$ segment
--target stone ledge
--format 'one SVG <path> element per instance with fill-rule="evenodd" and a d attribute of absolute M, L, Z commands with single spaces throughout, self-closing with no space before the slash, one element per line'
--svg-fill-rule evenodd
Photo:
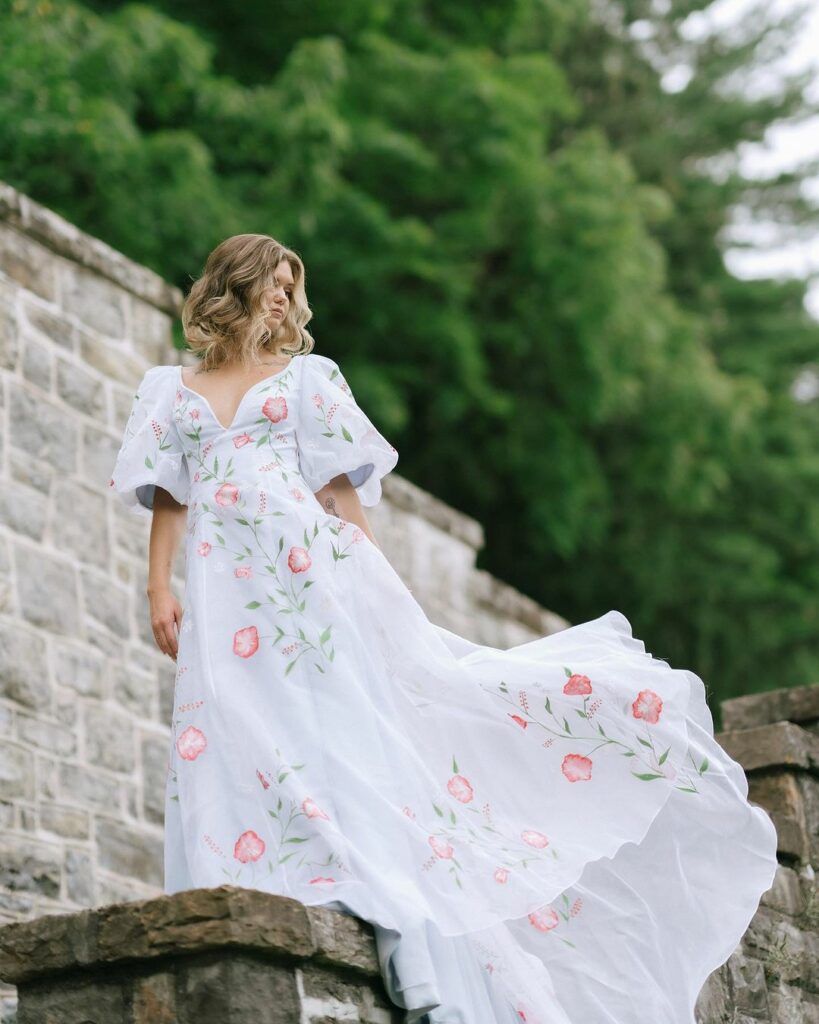
<path fill-rule="evenodd" d="M 477 551 L 484 546 L 484 530 L 480 522 L 448 505 L 395 472 L 385 477 L 382 484 L 383 494 L 396 508 L 421 517 L 444 532 L 460 540 Z"/>
<path fill-rule="evenodd" d="M 36 202 L 7 183 L 0 181 L 0 219 L 43 245 L 51 251 L 76 263 L 113 282 L 125 290 L 175 318 L 180 315 L 183 298 L 182 292 L 153 271 L 131 260 L 122 253 L 98 239 L 87 234 L 52 210 Z"/>
<path fill-rule="evenodd" d="M 762 693 L 747 695 L 722 701 L 721 708 L 723 728 L 727 731 L 747 729 L 783 721 L 788 721 L 802 725 L 817 725 L 819 721 L 819 685 L 782 688 Z"/>
<path fill-rule="evenodd" d="M 350 915 L 319 906 L 306 906 L 290 898 L 228 885 L 207 889 L 195 889 L 153 899 L 116 904 L 69 914 L 49 915 L 0 927 L 0 980 L 19 985 L 56 973 L 224 949 L 240 949 L 287 962 L 305 961 L 348 969 L 372 977 L 380 976 L 374 936 L 367 924 Z"/>
<path fill-rule="evenodd" d="M 754 728 L 740 729 L 719 733 L 716 738 L 731 757 L 740 763 L 746 772 L 777 767 L 790 768 L 799 768 L 812 771 L 819 771 L 819 736 L 789 721 L 782 721 Z"/>

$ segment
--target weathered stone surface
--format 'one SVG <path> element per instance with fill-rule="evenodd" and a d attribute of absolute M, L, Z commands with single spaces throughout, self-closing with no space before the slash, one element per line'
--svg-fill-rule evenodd
<path fill-rule="evenodd" d="M 113 777 L 102 772 L 98 769 L 87 769 L 78 765 L 62 764 L 60 768 L 60 791 L 64 801 L 103 810 L 112 815 L 118 814 L 120 802 L 120 783 Z"/>
<path fill-rule="evenodd" d="M 73 554 L 78 560 L 101 568 L 107 565 L 110 558 L 110 549 L 106 519 L 107 503 L 102 493 L 93 491 L 75 480 L 57 478 L 54 483 L 49 527 L 54 543 L 60 551 Z"/>
<path fill-rule="evenodd" d="M 34 798 L 34 777 L 33 772 L 34 758 L 31 752 L 22 745 L 3 740 L 0 744 L 0 795 L 5 799 L 20 797 L 30 800 Z"/>
<path fill-rule="evenodd" d="M 164 821 L 165 795 L 168 769 L 169 741 L 165 738 L 149 734 L 144 734 L 141 741 L 143 778 L 142 789 L 142 809 L 145 819 L 161 826 Z"/>
<path fill-rule="evenodd" d="M 11 891 L 20 891 L 52 897 L 59 896 L 61 870 L 59 849 L 43 843 L 32 842 L 29 837 L 23 845 L 11 837 L 2 837 L 0 841 L 0 886 Z"/>
<path fill-rule="evenodd" d="M 53 915 L 0 928 L 0 979 L 20 983 L 19 1019 L 32 1023 L 45 1020 L 61 1024 L 244 1024 L 251 1020 L 266 1024 L 351 1024 L 396 1024 L 405 1017 L 388 999 L 381 980 L 371 927 L 353 917 L 258 891 L 225 886 L 68 914 Z"/>
<path fill-rule="evenodd" d="M 80 618 L 77 598 L 77 586 L 74 568 L 65 561 L 59 560 L 39 549 L 18 544 L 15 549 L 18 595 L 22 614 L 29 623 L 58 634 L 76 636 L 79 631 Z"/>
<path fill-rule="evenodd" d="M 727 731 L 746 729 L 782 721 L 788 721 L 798 724 L 809 724 L 819 721 L 819 686 L 794 686 L 730 699 L 721 702 L 721 711 L 723 727 Z"/>
<path fill-rule="evenodd" d="M 41 829 L 63 837 L 77 839 L 88 839 L 90 832 L 90 817 L 87 811 L 78 808 L 74 808 L 51 803 L 41 803 L 39 808 L 40 824 Z"/>
<path fill-rule="evenodd" d="M 56 681 L 60 686 L 67 687 L 79 694 L 89 697 L 105 697 L 104 677 L 105 659 L 101 656 L 76 643 L 57 640 L 54 645 L 55 656 L 54 660 Z"/>
<path fill-rule="evenodd" d="M 98 861 L 101 867 L 120 875 L 141 879 L 154 885 L 161 886 L 163 879 L 163 846 L 161 838 L 146 831 L 130 827 L 113 820 L 98 818 L 96 832 L 98 852 Z"/>
<path fill-rule="evenodd" d="M 790 768 L 819 769 L 819 736 L 790 722 L 779 722 L 753 728 L 720 733 L 717 738 L 726 751 L 748 771 L 779 766 Z"/>
<path fill-rule="evenodd" d="M 46 251 L 26 234 L 0 223 L 0 266 L 5 274 L 23 288 L 53 302 L 57 297 L 57 277 L 55 262 L 48 258 Z"/>
<path fill-rule="evenodd" d="M 41 459 L 63 474 L 75 473 L 78 467 L 78 427 L 71 415 L 30 386 L 13 388 L 10 404 L 11 420 L 15 426 L 12 442 L 17 448 L 25 451 L 29 457 Z"/>
<path fill-rule="evenodd" d="M 0 522 L 4 523 L 13 531 L 35 540 L 43 540 L 46 520 L 46 506 L 42 493 L 16 481 L 0 489 Z"/>
<path fill-rule="evenodd" d="M 85 614 L 88 618 L 98 621 L 116 636 L 122 638 L 127 638 L 130 633 L 129 596 L 125 587 L 105 575 L 91 570 L 83 569 L 81 575 Z"/>
<path fill-rule="evenodd" d="M 38 709 L 47 707 L 51 698 L 51 688 L 46 657 L 46 645 L 41 635 L 17 622 L 2 621 L 0 625 L 0 696 L 11 700 L 27 708 Z"/>
<path fill-rule="evenodd" d="M 77 746 L 75 731 L 52 722 L 27 715 L 21 713 L 18 717 L 18 739 L 27 746 L 45 751 L 63 757 L 74 754 Z"/>
<path fill-rule="evenodd" d="M 85 730 L 85 751 L 89 762 L 119 772 L 131 772 L 135 766 L 135 733 L 132 717 L 108 704 L 89 704 L 84 708 Z"/>

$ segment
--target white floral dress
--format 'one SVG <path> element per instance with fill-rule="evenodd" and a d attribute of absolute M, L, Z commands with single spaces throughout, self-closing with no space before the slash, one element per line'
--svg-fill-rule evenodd
<path fill-rule="evenodd" d="M 386 558 L 358 527 L 325 512 L 313 494 L 334 476 L 347 472 L 365 506 L 374 506 L 399 455 L 361 410 L 335 361 L 312 352 L 248 389 L 229 429 L 218 422 L 206 399 L 183 384 L 178 365 L 152 367 L 139 385 L 110 484 L 135 514 L 150 516 L 156 485 L 187 506 L 186 569 L 166 796 L 165 891 L 233 883 L 355 913 L 374 925 L 385 985 L 407 1020 L 438 1024 L 693 1024 L 693 1007 L 704 980 L 733 952 L 776 873 L 776 834 L 769 815 L 748 801 L 745 773 L 715 741 L 703 683 L 696 674 L 651 657 L 618 610 L 506 651 L 478 645 L 430 622 Z"/>

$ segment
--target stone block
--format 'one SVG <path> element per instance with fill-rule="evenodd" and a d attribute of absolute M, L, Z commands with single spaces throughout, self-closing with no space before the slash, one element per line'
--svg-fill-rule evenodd
<path fill-rule="evenodd" d="M 126 334 L 126 296 L 122 289 L 112 282 L 85 268 L 65 261 L 61 265 L 62 302 L 65 312 L 76 318 L 95 332 L 107 339 L 123 339 Z"/>
<path fill-rule="evenodd" d="M 63 803 L 70 802 L 116 814 L 120 805 L 120 781 L 113 777 L 102 772 L 98 769 L 91 770 L 77 765 L 64 764 L 60 765 L 60 791 Z"/>
<path fill-rule="evenodd" d="M 33 801 L 35 795 L 34 758 L 32 752 L 22 745 L 4 740 L 0 744 L 0 796 L 5 799 L 22 798 Z"/>
<path fill-rule="evenodd" d="M 23 288 L 53 303 L 57 302 L 58 294 L 56 259 L 49 251 L 22 232 L 0 222 L 0 269 L 7 276 Z"/>
<path fill-rule="evenodd" d="M 49 555 L 41 548 L 17 545 L 15 549 L 15 559 L 17 566 L 17 579 L 18 597 L 22 613 L 26 620 L 32 624 L 62 635 L 75 636 L 79 633 L 80 623 L 76 576 L 72 566 Z"/>
<path fill-rule="evenodd" d="M 179 1024 L 221 1024 L 225 1022 L 259 1020 L 261 1011 L 270 1024 L 293 1024 L 301 1019 L 299 998 L 292 969 L 234 952 L 230 957 L 188 958 L 180 962 L 179 977 L 180 998 L 178 1004 Z"/>
<path fill-rule="evenodd" d="M 95 882 L 93 864 L 90 854 L 86 851 L 69 847 L 64 850 L 64 863 L 65 893 L 68 900 L 85 907 L 93 906 L 95 902 Z"/>
<path fill-rule="evenodd" d="M 50 534 L 55 545 L 59 550 L 72 554 L 81 562 L 102 568 L 107 567 L 110 557 L 110 548 L 107 523 L 107 502 L 99 487 L 94 492 L 77 480 L 67 479 L 55 479 L 51 507 Z"/>
<path fill-rule="evenodd" d="M 93 417 L 101 422 L 105 422 L 107 405 L 104 382 L 100 377 L 68 359 L 58 358 L 56 366 L 56 377 L 57 393 L 60 399 L 83 415 Z"/>
<path fill-rule="evenodd" d="M 86 756 L 91 763 L 118 772 L 132 772 L 135 767 L 135 739 L 133 721 L 130 715 L 119 711 L 107 704 L 95 704 L 85 705 L 83 712 Z"/>
<path fill-rule="evenodd" d="M 147 821 L 159 825 L 164 823 L 165 793 L 168 771 L 169 738 L 144 733 L 141 740 L 142 752 L 142 813 Z"/>
<path fill-rule="evenodd" d="M 29 387 L 19 387 L 12 390 L 10 406 L 11 419 L 15 427 L 12 441 L 15 447 L 25 452 L 28 457 L 42 460 L 63 475 L 76 473 L 78 466 L 78 427 L 74 417 L 48 398 Z"/>
<path fill-rule="evenodd" d="M 54 358 L 51 346 L 30 335 L 24 335 L 24 347 L 21 365 L 22 376 L 47 395 L 52 389 L 52 380 L 54 373 Z"/>
<path fill-rule="evenodd" d="M 71 352 L 75 347 L 76 332 L 66 321 L 64 317 L 39 304 L 34 300 L 26 299 L 23 303 L 23 310 L 26 322 L 33 328 L 56 344 Z"/>
<path fill-rule="evenodd" d="M 125 639 L 129 636 L 131 627 L 129 613 L 129 593 L 127 588 L 111 579 L 109 575 L 82 568 L 81 575 L 85 614 L 90 618 L 99 622 L 117 637 Z M 93 632 L 93 627 L 89 625 L 89 631 Z"/>
<path fill-rule="evenodd" d="M 162 886 L 164 876 L 163 857 L 164 852 L 162 838 L 145 830 L 128 827 L 115 820 L 100 818 L 97 820 L 96 833 L 98 852 L 98 863 L 104 869 L 119 875 Z"/>
<path fill-rule="evenodd" d="M 0 367 L 12 371 L 16 370 L 20 353 L 20 332 L 16 314 L 13 306 L 3 299 L 0 303 Z"/>
<path fill-rule="evenodd" d="M 92 652 L 83 646 L 58 639 L 54 643 L 54 661 L 56 682 L 62 687 L 66 687 L 82 696 L 100 698 L 105 696 L 104 672 L 107 661 L 100 654 Z"/>
<path fill-rule="evenodd" d="M 16 533 L 35 540 L 43 540 L 46 521 L 46 503 L 43 494 L 18 482 L 7 482 L 0 490 L 0 522 Z"/>
<path fill-rule="evenodd" d="M 782 721 L 788 721 L 798 724 L 813 723 L 819 720 L 819 685 L 789 687 L 732 698 L 721 702 L 721 709 L 723 728 L 727 731 L 747 729 Z"/>
<path fill-rule="evenodd" d="M 49 678 L 45 641 L 39 634 L 22 626 L 19 622 L 2 621 L 0 625 L 0 696 L 32 709 L 44 709 L 50 705 L 52 689 Z"/>
<path fill-rule="evenodd" d="M 39 821 L 41 829 L 62 837 L 76 839 L 87 839 L 90 834 L 90 817 L 88 811 L 81 809 L 53 803 L 44 802 L 39 805 Z"/>
<path fill-rule="evenodd" d="M 76 735 L 74 731 L 58 724 L 23 714 L 18 714 L 18 740 L 29 746 L 42 750 L 59 757 L 66 757 L 72 755 L 76 752 Z"/>
<path fill-rule="evenodd" d="M 132 988 L 132 1024 L 179 1024 L 176 999 L 176 978 L 170 971 L 135 977 Z"/>
<path fill-rule="evenodd" d="M 89 986 L 81 980 L 63 982 L 39 991 L 32 990 L 21 1003 L 18 1013 L 17 1024 L 124 1024 L 128 1021 L 126 997 L 121 985 L 118 981 L 112 984 L 105 982 L 103 978 L 98 978 L 95 985 Z"/>
<path fill-rule="evenodd" d="M 27 893 L 56 899 L 60 896 L 61 854 L 58 847 L 28 840 L 23 845 L 13 836 L 0 837 L 0 886 L 14 892 L 21 891 Z"/>
<path fill-rule="evenodd" d="M 747 772 L 762 768 L 783 767 L 788 768 L 819 769 L 819 736 L 790 722 L 779 722 L 747 729 L 719 733 L 716 738 L 730 756 L 740 763 Z"/>
<path fill-rule="evenodd" d="M 140 672 L 132 661 L 128 660 L 121 664 L 114 665 L 110 674 L 111 693 L 112 701 L 144 720 L 152 717 L 157 686 L 155 673 Z"/>

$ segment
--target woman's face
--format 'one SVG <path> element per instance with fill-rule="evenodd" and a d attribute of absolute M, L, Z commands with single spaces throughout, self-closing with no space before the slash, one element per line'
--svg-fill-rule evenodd
<path fill-rule="evenodd" d="M 273 284 L 264 291 L 262 300 L 268 312 L 266 322 L 272 333 L 275 334 L 289 311 L 292 295 L 294 280 L 291 267 L 287 260 L 283 260 L 276 269 Z"/>

